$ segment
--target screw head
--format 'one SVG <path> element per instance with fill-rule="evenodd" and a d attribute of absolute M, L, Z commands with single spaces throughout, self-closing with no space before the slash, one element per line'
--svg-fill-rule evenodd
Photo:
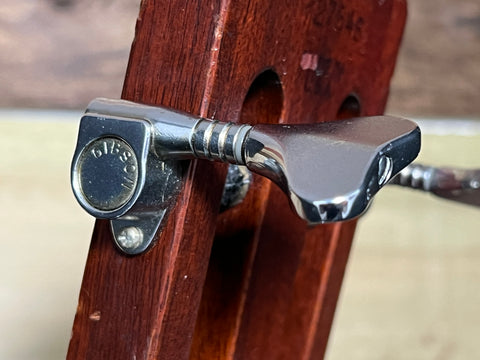
<path fill-rule="evenodd" d="M 117 237 L 117 241 L 122 248 L 132 250 L 138 248 L 142 244 L 143 240 L 143 232 L 140 228 L 131 226 L 133 227 L 127 227 L 123 229 Z"/>

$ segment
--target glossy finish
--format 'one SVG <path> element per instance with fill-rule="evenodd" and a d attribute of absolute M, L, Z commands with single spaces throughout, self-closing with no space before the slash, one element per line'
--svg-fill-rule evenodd
<path fill-rule="evenodd" d="M 119 100 L 97 99 L 90 104 L 88 112 L 97 112 L 98 127 L 102 128 L 106 118 L 114 116 L 131 116 L 134 122 L 144 120 L 151 124 L 151 147 L 157 151 L 152 157 L 157 156 L 159 161 L 201 158 L 233 163 L 237 165 L 246 165 L 251 171 L 271 179 L 285 192 L 298 216 L 310 223 L 326 223 L 353 219 L 365 211 L 373 197 L 388 180 L 416 158 L 420 149 L 420 130 L 413 122 L 395 117 L 368 117 L 316 124 L 290 125 L 237 125 L 216 120 L 198 119 L 167 110 Z M 96 199 L 100 195 L 122 205 L 126 203 L 124 191 L 117 191 L 126 187 L 133 194 L 136 187 L 125 172 L 133 166 L 125 164 L 133 157 L 131 153 L 108 145 L 106 141 L 99 138 L 84 149 L 78 149 L 74 159 L 74 179 L 77 172 L 86 184 L 98 183 L 99 187 L 88 187 L 96 196 L 87 194 L 88 206 L 93 206 L 91 198 Z M 158 171 L 150 174 L 144 166 L 137 171 L 137 166 L 133 170 L 133 178 L 151 178 L 158 175 Z M 107 158 L 111 161 L 103 164 L 107 170 L 85 165 L 90 157 L 95 163 Z M 107 157 L 102 155 L 102 148 L 116 155 Z M 142 153 L 149 153 L 150 143 L 146 142 Z M 166 193 L 172 207 L 176 197 Z M 129 145 L 122 140 L 115 142 L 111 143 Z M 122 120 L 116 127 L 121 127 L 126 122 Z M 160 173 L 167 182 L 171 178 Z M 80 132 L 89 132 L 81 127 Z M 156 209 L 147 209 L 149 214 Z M 101 182 L 95 181 L 101 175 Z M 87 152 L 89 158 L 82 157 Z"/>
<path fill-rule="evenodd" d="M 74 193 L 82 207 L 92 215 L 98 218 L 115 218 L 125 214 L 137 201 L 143 189 L 146 179 L 148 150 L 151 139 L 151 128 L 148 122 L 141 120 L 134 120 L 109 117 L 100 119 L 95 115 L 87 112 L 81 119 L 76 149 L 73 157 L 71 169 L 71 182 Z M 126 172 L 124 162 L 127 157 L 135 158 L 135 170 Z"/>
<path fill-rule="evenodd" d="M 177 160 L 199 158 L 235 163 L 243 163 L 242 147 L 245 137 L 252 126 L 246 125 L 237 125 L 233 123 L 224 123 L 199 117 L 165 108 L 152 106 L 121 100 L 99 98 L 92 101 L 86 110 L 86 114 L 95 114 L 100 121 L 105 117 L 114 117 L 130 119 L 140 121 L 144 120 L 150 124 L 152 135 L 152 145 L 157 156 L 163 160 L 173 159 Z"/>
<path fill-rule="evenodd" d="M 249 169 L 274 181 L 287 194 L 293 207 L 301 218 L 311 223 L 325 223 L 353 219 L 365 211 L 373 197 L 388 180 L 415 159 L 420 149 L 420 131 L 416 124 L 408 120 L 392 117 L 368 117 L 308 125 L 258 125 L 251 130 L 245 144 L 246 162 Z"/>
<path fill-rule="evenodd" d="M 425 191 L 446 199 L 475 206 L 480 206 L 480 169 L 465 169 L 446 167 L 434 167 L 415 163 L 410 165 L 400 172 L 389 184 L 399 185 L 411 188 Z"/>
<path fill-rule="evenodd" d="M 126 204 L 133 196 L 137 187 L 138 179 L 138 162 L 134 151 L 129 144 L 121 139 L 111 136 L 107 136 L 93 141 L 84 148 L 79 156 L 78 163 L 78 170 L 73 174 L 79 178 L 73 181 L 77 182 L 76 187 L 81 193 L 82 197 L 90 206 L 105 211 L 114 210 Z"/>
<path fill-rule="evenodd" d="M 139 117 L 135 118 L 120 117 L 115 114 L 98 115 L 98 111 L 92 102 L 81 120 L 76 149 L 72 160 L 71 173 L 72 188 L 79 203 L 86 211 L 97 218 L 109 219 L 115 243 L 121 251 L 129 255 L 139 254 L 147 249 L 151 245 L 162 222 L 175 204 L 175 200 L 180 191 L 183 168 L 179 161 L 163 161 L 159 159 L 152 147 L 152 137 L 155 130 L 151 123 Z M 131 234 L 136 234 L 134 240 Z"/>

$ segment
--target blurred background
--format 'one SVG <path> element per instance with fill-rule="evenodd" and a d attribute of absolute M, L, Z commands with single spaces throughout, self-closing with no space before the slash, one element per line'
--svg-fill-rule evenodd
<path fill-rule="evenodd" d="M 119 98 L 139 4 L 137 0 L 2 0 L 0 8 L 0 232 L 4 246 L 0 254 L 0 359 L 50 359 L 65 358 L 93 221 L 75 202 L 69 186 L 69 166 L 75 143 L 79 117 L 88 102 L 98 96 Z M 380 193 L 371 209 L 360 221 L 338 307 L 327 356 L 329 360 L 352 359 L 468 359 L 480 358 L 477 336 L 480 332 L 480 239 L 476 232 L 480 210 L 411 191 L 391 187 Z M 409 18 L 391 90 L 387 113 L 418 119 L 424 133 L 421 160 L 429 164 L 480 167 L 480 100 L 480 2 L 476 0 L 409 0 Z"/>

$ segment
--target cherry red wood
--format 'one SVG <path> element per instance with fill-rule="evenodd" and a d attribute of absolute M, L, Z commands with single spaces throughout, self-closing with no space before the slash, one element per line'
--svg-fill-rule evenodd
<path fill-rule="evenodd" d="M 356 222 L 310 227 L 293 215 L 283 194 L 267 180 L 255 178 L 252 190 L 243 204 L 218 216 L 225 166 L 202 161 L 190 164 L 182 194 L 155 246 L 147 253 L 132 258 L 120 254 L 113 245 L 107 221 L 96 223 L 83 281 L 67 359 L 319 359 L 324 354 Z M 222 0 L 214 1 L 144 0 L 141 5 L 122 98 L 150 104 L 160 104 L 191 113 L 231 121 L 256 122 L 311 122 L 333 120 L 346 114 L 371 115 L 383 112 L 405 19 L 405 2 L 401 0 L 320 0 L 310 1 Z"/>

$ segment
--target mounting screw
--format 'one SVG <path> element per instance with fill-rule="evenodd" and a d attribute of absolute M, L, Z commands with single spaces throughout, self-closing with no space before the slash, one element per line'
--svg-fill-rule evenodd
<path fill-rule="evenodd" d="M 122 248 L 131 250 L 135 249 L 142 244 L 143 240 L 143 231 L 137 227 L 128 227 L 123 229 L 120 233 L 117 238 L 118 243 Z"/>

